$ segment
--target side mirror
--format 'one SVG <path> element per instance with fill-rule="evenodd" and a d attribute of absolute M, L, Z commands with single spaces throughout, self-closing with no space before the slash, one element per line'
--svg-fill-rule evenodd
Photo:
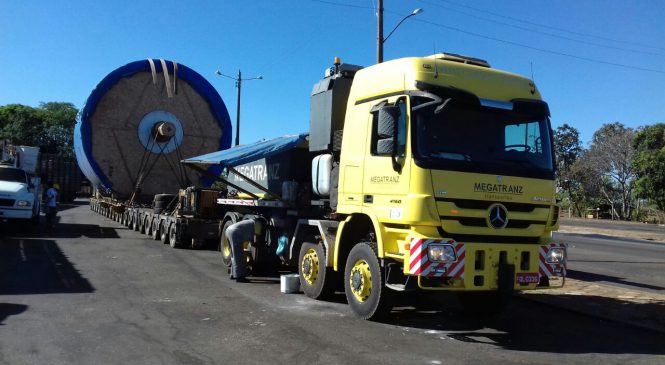
<path fill-rule="evenodd" d="M 399 118 L 400 110 L 398 106 L 383 106 L 378 110 L 377 141 L 377 153 L 381 155 L 394 155 L 395 151 L 395 144 L 397 129 L 397 119 Z"/>
<path fill-rule="evenodd" d="M 400 172 L 401 170 L 401 166 L 396 159 L 397 149 L 397 135 L 398 131 L 397 126 L 397 122 L 400 115 L 401 111 L 399 106 L 383 106 L 378 110 L 377 141 L 376 149 L 378 154 L 391 156 L 394 170 Z"/>

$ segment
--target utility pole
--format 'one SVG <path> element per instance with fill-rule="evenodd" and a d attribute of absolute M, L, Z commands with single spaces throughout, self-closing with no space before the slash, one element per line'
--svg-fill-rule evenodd
<path fill-rule="evenodd" d="M 238 70 L 237 77 L 233 77 L 222 73 L 218 70 L 214 73 L 219 76 L 223 76 L 233 80 L 236 82 L 237 94 L 236 122 L 236 129 L 235 146 L 239 145 L 240 118 L 240 111 L 241 89 L 242 81 L 257 80 L 261 80 L 264 78 L 261 76 L 254 77 L 252 78 L 242 79 L 241 70 Z"/>
<path fill-rule="evenodd" d="M 240 109 L 241 89 L 241 85 L 242 83 L 241 72 L 239 68 L 236 81 L 237 93 L 237 98 L 236 121 L 236 131 L 235 146 L 239 146 L 240 119 Z"/>
<path fill-rule="evenodd" d="M 383 0 L 377 0 L 377 63 L 383 63 L 383 45 L 384 41 L 383 36 Z"/>
<path fill-rule="evenodd" d="M 410 14 L 401 19 L 385 38 L 383 36 L 383 15 L 384 11 L 383 4 L 383 0 L 377 0 L 377 63 L 383 63 L 383 45 L 388 39 L 403 22 L 409 18 L 423 12 L 423 9 L 419 8 L 416 9 Z"/>

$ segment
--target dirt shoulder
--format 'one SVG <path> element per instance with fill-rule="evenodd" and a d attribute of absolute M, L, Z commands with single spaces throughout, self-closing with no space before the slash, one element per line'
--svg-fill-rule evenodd
<path fill-rule="evenodd" d="M 633 230 L 629 230 L 617 228 L 616 229 L 609 226 L 604 228 L 590 227 L 583 227 L 566 225 L 564 220 L 560 226 L 558 232 L 564 233 L 587 234 L 594 234 L 615 237 L 638 239 L 648 240 L 661 243 L 665 243 L 665 233 L 648 232 L 644 232 Z"/>
<path fill-rule="evenodd" d="M 627 289 L 613 286 L 581 281 L 573 279 L 566 279 L 564 287 L 524 292 L 520 294 L 523 298 L 597 317 L 612 321 L 615 321 L 659 332 L 665 333 L 665 295 L 661 294 Z"/>

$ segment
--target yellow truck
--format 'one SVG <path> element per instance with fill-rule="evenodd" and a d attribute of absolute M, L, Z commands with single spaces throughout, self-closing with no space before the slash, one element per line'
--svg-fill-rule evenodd
<path fill-rule="evenodd" d="M 354 314 L 365 319 L 376 319 L 390 312 L 395 292 L 424 291 L 457 291 L 463 304 L 491 311 L 511 292 L 563 285 L 566 273 L 566 245 L 552 241 L 552 232 L 558 228 L 559 209 L 555 200 L 555 169 L 549 110 L 531 79 L 491 68 L 487 61 L 453 54 L 437 54 L 426 57 L 403 58 L 363 68 L 337 62 L 313 88 L 309 133 L 259 143 L 262 147 L 245 146 L 182 161 L 187 165 L 220 164 L 225 167 L 230 194 L 217 200 L 222 208 L 220 246 L 225 264 L 230 262 L 225 228 L 243 217 L 260 217 L 271 227 L 262 246 L 247 250 L 260 262 L 260 251 L 279 256 L 283 263 L 297 265 L 303 292 L 311 298 L 322 299 L 342 289 Z M 311 174 L 301 175 L 311 166 Z"/>

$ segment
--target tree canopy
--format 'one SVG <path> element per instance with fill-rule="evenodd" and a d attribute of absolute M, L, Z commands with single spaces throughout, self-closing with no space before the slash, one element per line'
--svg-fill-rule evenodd
<path fill-rule="evenodd" d="M 638 132 L 633 142 L 633 146 L 635 150 L 635 158 L 633 162 L 633 166 L 637 175 L 637 188 L 638 194 L 651 200 L 661 211 L 665 211 L 665 123 L 655 124 L 642 129 Z"/>
<path fill-rule="evenodd" d="M 73 156 L 73 131 L 78 111 L 72 103 L 59 102 L 42 103 L 36 108 L 19 104 L 0 106 L 0 139 L 9 140 L 16 145 L 38 146 L 43 153 L 52 153 L 64 156 Z"/>

